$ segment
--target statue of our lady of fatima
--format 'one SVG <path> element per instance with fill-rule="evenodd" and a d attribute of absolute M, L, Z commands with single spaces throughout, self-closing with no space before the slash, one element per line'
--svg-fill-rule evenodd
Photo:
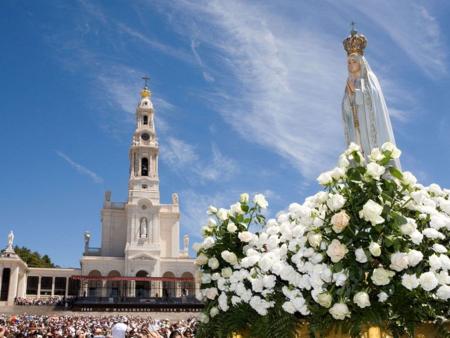
<path fill-rule="evenodd" d="M 347 53 L 348 75 L 345 92 L 342 104 L 342 111 L 346 141 L 348 146 L 352 141 L 361 146 L 361 150 L 366 158 L 370 155 L 372 148 L 379 147 L 386 142 L 392 142 L 395 146 L 395 140 L 389 114 L 379 81 L 373 72 L 364 56 L 364 50 L 367 45 L 367 40 L 365 36 L 359 33 L 353 28 L 349 36 L 342 42 Z M 394 161 L 396 167 L 401 168 L 398 159 Z"/>

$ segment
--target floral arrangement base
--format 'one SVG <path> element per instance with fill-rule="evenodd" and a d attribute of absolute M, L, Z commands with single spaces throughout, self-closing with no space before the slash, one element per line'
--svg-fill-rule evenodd
<path fill-rule="evenodd" d="M 441 334 L 438 327 L 430 323 L 428 324 L 422 324 L 417 326 L 415 333 L 414 338 L 441 338 Z M 360 338 L 393 338 L 393 335 L 379 327 L 374 326 L 366 329 L 361 333 Z M 308 338 L 310 337 L 308 325 L 303 323 L 302 323 L 297 326 L 295 338 Z M 343 333 L 336 329 L 328 333 L 324 338 L 351 338 L 351 336 L 347 334 Z M 232 338 L 249 338 L 249 336 L 244 332 L 233 334 Z M 450 330 L 450 321 L 446 325 Z M 407 338 L 406 336 L 401 338 Z"/>

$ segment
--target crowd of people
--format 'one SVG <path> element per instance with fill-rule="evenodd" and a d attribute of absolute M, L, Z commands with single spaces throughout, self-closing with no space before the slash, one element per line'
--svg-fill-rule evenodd
<path fill-rule="evenodd" d="M 65 297 L 59 296 L 52 296 L 54 297 L 42 298 L 33 298 L 17 297 L 15 300 L 15 305 L 27 305 L 40 306 L 44 305 L 63 306 L 67 300 L 66 299 Z"/>
<path fill-rule="evenodd" d="M 190 318 L 186 320 L 177 321 L 163 320 L 158 320 L 147 317 L 113 316 L 74 316 L 60 315 L 56 316 L 40 315 L 29 315 L 26 314 L 15 316 L 0 315 L 0 338 L 7 337 L 33 337 L 37 338 L 52 337 L 99 338 L 194 338 L 198 322 L 196 318 Z"/>

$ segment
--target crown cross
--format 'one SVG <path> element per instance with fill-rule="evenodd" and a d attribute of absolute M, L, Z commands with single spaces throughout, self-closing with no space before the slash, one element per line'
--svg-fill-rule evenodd
<path fill-rule="evenodd" d="M 355 23 L 353 22 L 352 21 L 351 26 L 352 28 L 350 34 L 343 42 L 344 49 L 346 50 L 347 54 L 348 55 L 355 54 L 364 55 L 364 49 L 365 49 L 367 45 L 367 41 L 366 37 L 362 34 L 358 33 L 355 28 Z"/>

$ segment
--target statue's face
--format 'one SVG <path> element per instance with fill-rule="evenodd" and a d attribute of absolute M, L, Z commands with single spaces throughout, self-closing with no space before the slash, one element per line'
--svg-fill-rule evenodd
<path fill-rule="evenodd" d="M 354 74 L 359 72 L 361 68 L 359 61 L 356 57 L 352 56 L 348 57 L 348 71 L 353 74 Z"/>

